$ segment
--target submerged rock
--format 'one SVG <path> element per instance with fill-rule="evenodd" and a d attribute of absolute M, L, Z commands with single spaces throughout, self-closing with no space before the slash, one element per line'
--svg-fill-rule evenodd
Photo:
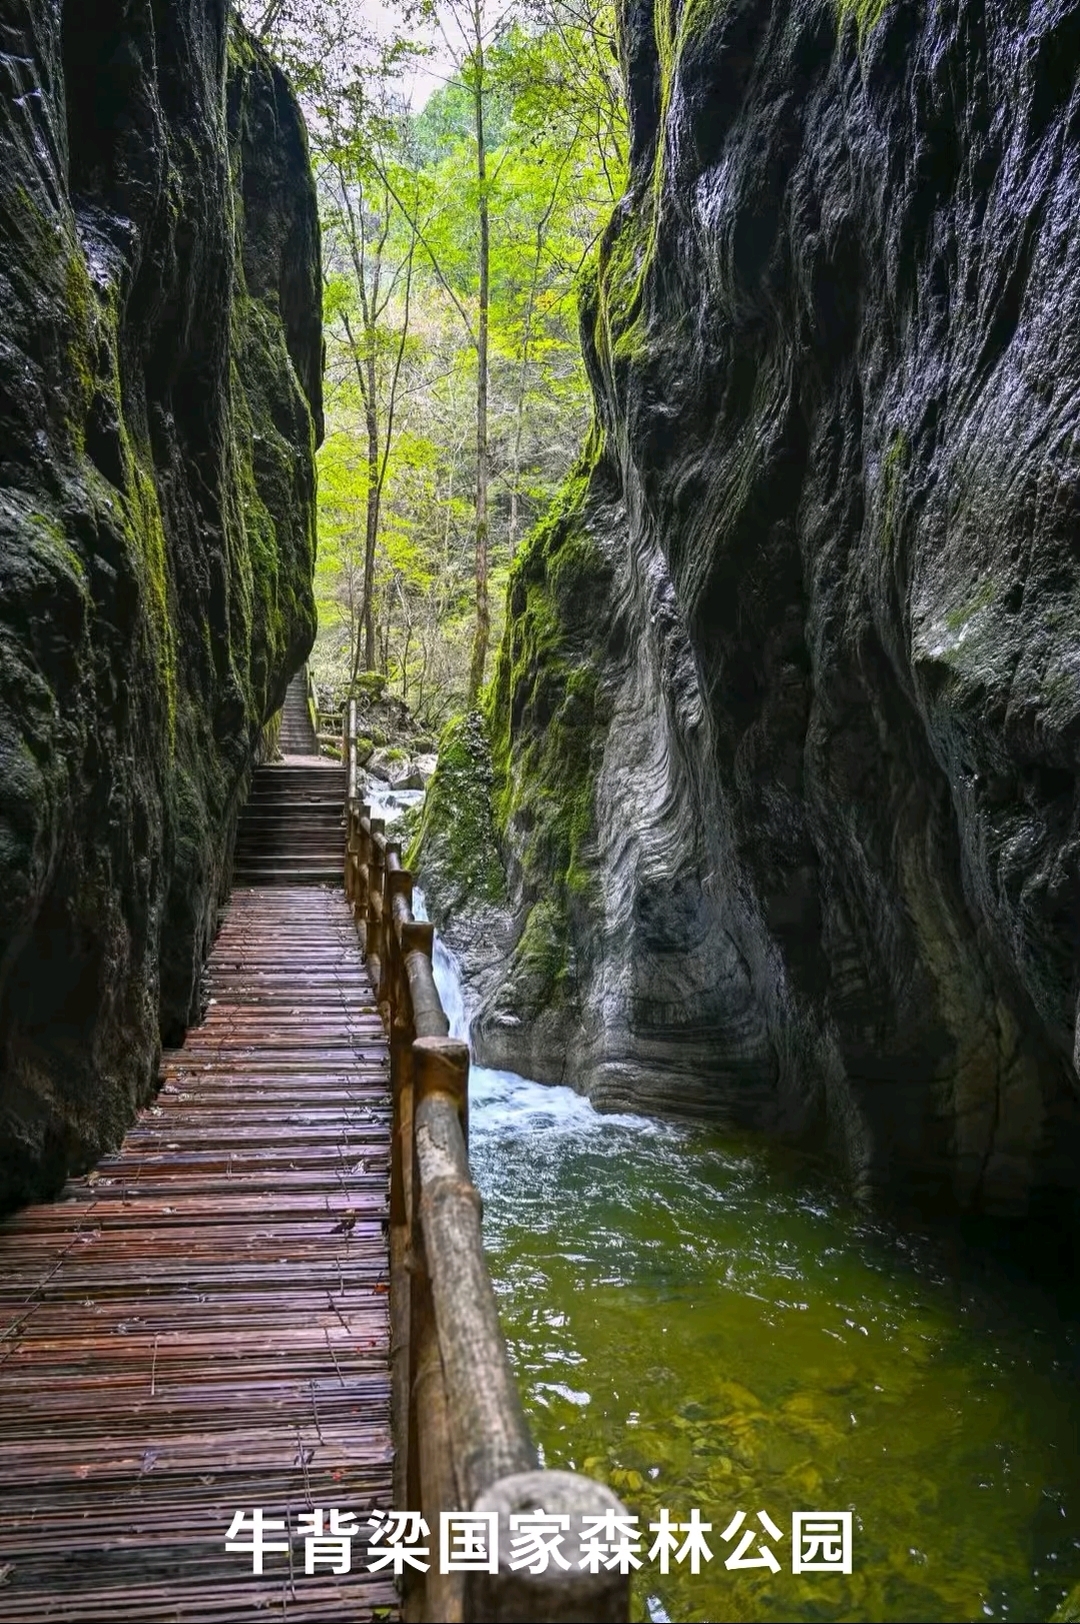
<path fill-rule="evenodd" d="M 575 1080 L 601 1105 L 670 1109 L 827 1141 L 846 1161 L 856 1186 L 1008 1212 L 1077 1181 L 1077 1000 L 1080 989 L 1080 459 L 1080 147 L 1077 132 L 1080 12 L 1066 4 L 1020 14 L 957 0 L 943 6 L 731 3 L 669 10 L 632 0 L 621 27 L 631 100 L 632 182 L 605 237 L 583 324 L 599 424 L 586 464 L 514 567 L 491 716 L 494 822 L 509 886 L 514 952 L 488 972 L 475 1031 L 480 1053 L 538 1075 Z M 454 913 L 440 897 L 424 872 L 433 915 Z"/>
<path fill-rule="evenodd" d="M 174 1042 L 199 1009 L 199 974 L 224 890 L 235 822 L 261 731 L 313 641 L 314 443 L 321 431 L 319 227 L 302 120 L 283 76 L 212 0 L 115 7 L 33 0 L 0 29 L 0 681 L 0 1205 L 49 1191 L 112 1144 L 153 1089 L 160 1035 Z"/>

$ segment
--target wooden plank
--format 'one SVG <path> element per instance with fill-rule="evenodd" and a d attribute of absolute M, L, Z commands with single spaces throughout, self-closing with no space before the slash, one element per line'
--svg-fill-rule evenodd
<path fill-rule="evenodd" d="M 387 1044 L 342 892 L 305 886 L 236 891 L 210 961 L 208 1021 L 162 1061 L 163 1087 L 121 1145 L 52 1204 L 32 1207 L 0 1224 L 0 1574 L 0 1620 L 236 1624 L 242 1619 L 351 1620 L 398 1616 L 393 1580 L 366 1570 L 367 1514 L 391 1505 L 388 1207 L 391 1114 Z M 306 1573 L 297 1516 L 314 1508 L 353 1510 L 360 1526 L 350 1574 Z M 290 1552 L 267 1556 L 265 1575 L 252 1574 L 250 1557 L 223 1549 L 233 1514 L 256 1507 L 290 1522 Z"/>

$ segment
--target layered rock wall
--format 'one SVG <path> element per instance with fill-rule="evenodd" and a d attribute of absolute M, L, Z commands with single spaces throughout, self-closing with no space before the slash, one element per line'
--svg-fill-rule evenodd
<path fill-rule="evenodd" d="M 313 639 L 314 447 L 321 429 L 319 228 L 301 115 L 281 74 L 230 21 L 225 0 L 31 0 L 0 15 L 0 800 L 0 1205 L 46 1191 L 115 1141 L 153 1087 L 160 1036 L 174 1042 L 199 1009 L 199 976 L 227 876 L 232 836 L 258 736 Z"/>
<path fill-rule="evenodd" d="M 479 983 L 478 1045 L 487 1058 L 581 1084 L 601 1103 L 692 1112 L 831 1143 L 860 1187 L 1009 1212 L 1077 1182 L 1077 999 L 1080 988 L 1080 166 L 1080 6 L 1048 3 L 1020 10 L 963 0 L 837 8 L 832 0 L 733 0 L 665 5 L 628 0 L 621 19 L 633 124 L 631 186 L 606 235 L 584 322 L 599 427 L 564 510 L 535 536 L 515 569 L 490 721 L 496 812 L 515 950 Z"/>

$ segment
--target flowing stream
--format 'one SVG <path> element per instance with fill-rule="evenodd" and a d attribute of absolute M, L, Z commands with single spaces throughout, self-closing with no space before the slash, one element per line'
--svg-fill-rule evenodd
<path fill-rule="evenodd" d="M 646 1561 L 635 1581 L 635 1618 L 659 1620 L 905 1620 L 1045 1619 L 1080 1576 L 1080 1452 L 1077 1441 L 1079 1316 L 1052 1291 L 956 1237 L 909 1234 L 857 1212 L 820 1168 L 756 1140 L 634 1116 L 599 1115 L 574 1091 L 475 1066 L 470 1083 L 470 1154 L 485 1206 L 485 1242 L 511 1354 L 544 1464 L 586 1471 L 609 1482 L 645 1525 L 664 1507 L 679 1521 L 695 1506 L 713 1527 L 711 1560 L 697 1576 Z M 791 1574 L 790 1536 L 793 1511 L 854 1510 L 853 1574 Z M 718 1537 L 736 1511 L 766 1511 L 786 1537 L 770 1543 L 782 1567 L 728 1572 L 723 1563 L 739 1542 Z M 436 943 L 436 979 L 456 1036 L 466 1035 L 460 980 L 446 949 Z"/>

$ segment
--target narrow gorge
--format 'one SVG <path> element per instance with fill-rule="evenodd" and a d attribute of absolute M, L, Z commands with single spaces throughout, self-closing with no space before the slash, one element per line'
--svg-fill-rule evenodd
<path fill-rule="evenodd" d="M 0 1308 L 0 1617 L 14 1624 L 420 1618 L 743 1620 L 1080 1619 L 1080 164 L 1080 0 L 440 0 L 0 0 Z M 511 1560 L 509 1533 L 565 1504 L 584 1528 L 575 1566 Z"/>

